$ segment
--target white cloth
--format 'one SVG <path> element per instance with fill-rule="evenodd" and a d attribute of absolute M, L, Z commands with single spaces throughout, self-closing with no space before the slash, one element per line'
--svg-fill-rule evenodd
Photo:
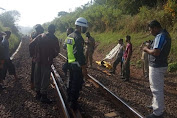
<path fill-rule="evenodd" d="M 110 54 L 105 55 L 107 56 L 102 60 L 108 59 L 112 59 L 116 54 L 118 54 L 123 46 L 122 45 L 118 43 L 109 53 Z"/>
<path fill-rule="evenodd" d="M 164 75 L 166 72 L 167 71 L 167 67 L 154 68 L 154 67 L 149 66 L 149 77 L 150 87 L 153 97 L 152 101 L 153 113 L 158 116 L 159 116 L 160 114 L 161 116 L 164 111 L 164 106 L 165 108 L 164 101 Z"/>

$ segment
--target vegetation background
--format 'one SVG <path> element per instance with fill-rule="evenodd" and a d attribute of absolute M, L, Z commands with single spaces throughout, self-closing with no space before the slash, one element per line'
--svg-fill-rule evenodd
<path fill-rule="evenodd" d="M 163 28 L 166 28 L 169 32 L 172 38 L 172 48 L 170 53 L 169 60 L 170 65 L 169 67 L 169 71 L 177 70 L 177 21 L 177 0 L 91 0 L 90 2 L 75 9 L 76 10 L 71 12 L 61 11 L 57 13 L 58 17 L 53 20 L 53 21 L 42 24 L 46 30 L 48 26 L 51 22 L 56 25 L 56 34 L 59 39 L 66 39 L 66 29 L 70 27 L 74 27 L 75 20 L 79 17 L 83 17 L 87 19 L 89 23 L 89 31 L 94 38 L 98 42 L 97 51 L 105 55 L 117 44 L 117 40 L 121 38 L 125 39 L 126 34 L 132 37 L 133 50 L 133 54 L 135 58 L 132 58 L 132 64 L 139 66 L 141 54 L 139 47 L 144 41 L 149 40 L 154 40 L 147 28 L 147 24 L 151 21 L 155 19 L 161 23 Z M 21 15 L 17 12 L 19 11 L 7 11 L 1 14 L 0 15 L 0 31 L 10 30 L 12 32 L 12 36 L 10 38 L 10 49 L 12 50 L 18 45 L 21 34 L 19 33 L 18 28 L 15 23 Z"/>
<path fill-rule="evenodd" d="M 21 38 L 20 38 L 21 36 L 18 30 L 18 28 L 15 23 L 17 20 L 18 22 L 18 19 L 20 16 L 19 12 L 14 10 L 12 11 L 6 11 L 1 14 L 0 15 L 0 31 L 7 31 L 7 30 L 12 32 L 11 37 L 10 35 L 9 42 L 10 54 L 12 54 L 17 47 L 19 43 Z"/>
<path fill-rule="evenodd" d="M 154 38 L 148 30 L 147 25 L 149 22 L 155 19 L 161 23 L 162 27 L 168 30 L 172 38 L 172 48 L 170 53 L 169 64 L 170 62 L 169 71 L 177 70 L 176 64 L 177 66 L 177 21 L 177 0 L 93 0 L 78 8 L 74 11 L 69 13 L 64 11 L 58 12 L 58 18 L 56 18 L 51 22 L 57 26 L 57 36 L 62 39 L 66 39 L 66 30 L 69 26 L 74 28 L 74 24 L 75 20 L 79 17 L 83 17 L 87 19 L 89 23 L 89 30 L 91 34 L 99 44 L 96 50 L 106 55 L 109 51 L 110 47 L 114 47 L 117 43 L 117 40 L 121 38 L 125 39 L 126 34 L 132 36 L 133 51 L 133 55 L 137 58 L 133 58 L 132 63 L 138 66 L 140 61 L 141 56 L 141 52 L 139 48 L 142 43 L 147 40 L 153 40 Z M 49 23 L 46 23 L 42 26 L 47 27 Z"/>

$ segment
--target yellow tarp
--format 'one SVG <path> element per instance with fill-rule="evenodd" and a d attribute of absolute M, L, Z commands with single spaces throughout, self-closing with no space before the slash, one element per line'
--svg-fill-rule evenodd
<path fill-rule="evenodd" d="M 96 62 L 99 66 L 103 66 L 109 69 L 112 69 L 112 66 L 110 62 L 102 61 L 96 61 Z"/>

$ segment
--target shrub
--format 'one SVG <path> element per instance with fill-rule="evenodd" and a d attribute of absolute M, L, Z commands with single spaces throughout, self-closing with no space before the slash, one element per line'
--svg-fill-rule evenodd
<path fill-rule="evenodd" d="M 177 62 L 173 63 L 170 63 L 168 66 L 168 70 L 169 72 L 173 72 L 177 70 Z"/>

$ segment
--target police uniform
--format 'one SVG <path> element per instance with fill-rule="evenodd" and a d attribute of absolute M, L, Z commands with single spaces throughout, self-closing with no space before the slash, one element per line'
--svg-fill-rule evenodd
<path fill-rule="evenodd" d="M 81 90 L 83 82 L 83 77 L 82 70 L 81 66 L 86 65 L 84 53 L 83 48 L 84 43 L 84 39 L 82 38 L 81 33 L 80 33 L 76 30 L 67 37 L 66 46 L 67 44 L 67 52 L 69 67 L 70 74 L 69 81 L 69 86 L 67 91 L 68 95 L 68 100 L 71 104 L 71 108 L 76 109 L 77 107 L 77 100 L 79 97 L 79 91 Z"/>

